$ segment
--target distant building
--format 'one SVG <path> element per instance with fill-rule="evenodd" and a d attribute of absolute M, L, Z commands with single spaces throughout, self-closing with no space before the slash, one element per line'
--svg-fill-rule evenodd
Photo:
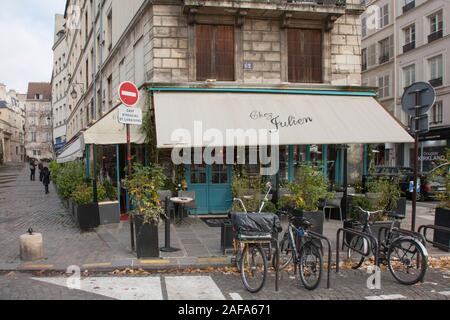
<path fill-rule="evenodd" d="M 66 100 L 67 86 L 67 46 L 65 29 L 65 22 L 64 15 L 57 14 L 55 17 L 55 29 L 53 51 L 53 59 L 52 90 L 52 107 L 53 139 L 54 149 L 56 153 L 63 148 L 66 142 L 66 134 L 67 128 L 66 123 L 69 111 Z"/>
<path fill-rule="evenodd" d="M 28 88 L 26 103 L 25 146 L 27 159 L 45 160 L 49 160 L 53 159 L 53 150 L 52 137 L 53 133 L 52 124 L 52 112 L 51 103 L 52 99 L 50 83 L 29 83 Z"/>
<path fill-rule="evenodd" d="M 403 0 L 399 1 L 389 0 L 360 1 L 367 5 L 366 11 L 362 16 L 362 79 L 363 85 L 375 86 L 379 87 L 378 99 L 388 111 L 407 127 L 411 118 L 402 110 L 401 99 L 405 88 L 416 82 L 428 82 L 435 87 L 437 94 L 436 103 L 429 113 L 430 133 L 422 136 L 421 141 L 419 161 L 420 169 L 424 171 L 430 171 L 445 153 L 445 149 L 450 146 L 450 69 L 448 65 L 450 58 L 450 24 L 445 22 L 450 21 L 450 1 L 444 0 Z M 377 161 L 379 165 L 388 165 L 411 166 L 413 162 L 413 144 L 387 144 L 378 146 Z"/>
<path fill-rule="evenodd" d="M 16 91 L 12 90 L 7 91 L 5 84 L 0 84 L 0 163 L 16 162 L 23 162 L 25 159 L 24 136 L 25 114 L 24 112 L 25 106 L 24 106 L 26 95 L 16 93 Z"/>

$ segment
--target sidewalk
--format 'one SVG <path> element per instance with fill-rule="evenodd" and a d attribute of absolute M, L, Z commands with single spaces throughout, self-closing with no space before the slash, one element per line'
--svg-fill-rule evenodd
<path fill-rule="evenodd" d="M 231 266 L 231 256 L 223 256 L 220 248 L 221 228 L 208 225 L 199 218 L 189 218 L 186 223 L 180 226 L 172 226 L 171 232 L 172 236 L 171 247 L 180 248 L 179 252 L 167 254 L 161 253 L 162 259 L 138 260 L 130 247 L 130 232 L 128 222 L 100 227 L 93 232 L 80 232 L 72 217 L 64 207 L 52 185 L 50 195 L 44 195 L 44 186 L 38 181 L 30 183 L 28 169 L 23 166 L 0 169 L 0 271 L 39 271 L 44 270 L 65 272 L 69 266 L 75 265 L 83 270 L 98 271 L 111 271 L 128 268 L 155 270 L 205 269 L 213 267 Z M 30 228 L 44 235 L 44 247 L 46 259 L 31 263 L 22 263 L 19 254 L 19 236 L 25 233 Z M 333 252 L 335 252 L 336 231 L 343 226 L 340 221 L 327 221 L 325 227 L 325 235 L 331 239 Z M 430 208 L 418 207 L 418 226 L 433 223 L 434 215 Z M 430 254 L 434 256 L 449 256 L 446 252 L 439 251 L 429 246 Z M 160 247 L 164 247 L 164 225 L 161 225 L 159 237 Z M 403 228 L 409 229 L 410 222 L 405 221 Z"/>

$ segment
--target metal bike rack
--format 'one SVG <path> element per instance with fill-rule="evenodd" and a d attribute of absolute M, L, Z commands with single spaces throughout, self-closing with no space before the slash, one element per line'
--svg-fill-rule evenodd
<path fill-rule="evenodd" d="M 450 246 L 439 243 L 437 243 L 427 238 L 428 230 L 430 230 L 447 233 L 450 234 L 450 228 L 434 225 L 425 225 L 420 227 L 418 232 L 422 237 L 422 234 L 426 242 L 435 246 L 444 248 L 448 250 L 450 250 Z"/>
<path fill-rule="evenodd" d="M 394 228 L 392 231 L 392 233 L 396 233 L 400 235 L 413 237 L 414 238 L 418 239 L 425 245 L 427 241 L 426 240 L 424 236 L 419 232 L 416 232 L 408 230 L 398 228 Z M 378 234 L 378 239 L 380 240 L 383 230 L 385 237 L 391 230 L 391 229 L 387 227 L 381 227 Z M 379 241 L 380 242 L 381 244 L 381 241 Z"/>
<path fill-rule="evenodd" d="M 372 255 L 371 253 L 373 252 L 375 260 L 375 265 L 378 266 L 379 264 L 378 258 L 379 256 L 379 247 L 377 239 L 371 235 L 357 230 L 341 228 L 337 232 L 336 256 L 336 273 L 339 273 L 340 267 L 339 265 L 340 261 L 340 240 L 341 234 L 347 235 L 347 234 L 351 235 L 358 236 L 366 240 L 369 244 L 368 252 L 362 252 L 354 248 L 350 248 L 348 244 L 343 241 L 344 245 L 353 250 L 368 258 Z M 343 240 L 346 238 L 344 236 Z"/>
<path fill-rule="evenodd" d="M 332 248 L 331 241 L 327 238 L 324 236 L 314 232 L 310 231 L 308 231 L 308 235 L 311 236 L 313 237 L 311 238 L 316 238 L 317 240 L 324 241 L 327 243 L 328 249 L 328 259 L 327 278 L 327 289 L 329 289 L 331 288 L 330 281 L 331 267 L 332 255 Z"/>

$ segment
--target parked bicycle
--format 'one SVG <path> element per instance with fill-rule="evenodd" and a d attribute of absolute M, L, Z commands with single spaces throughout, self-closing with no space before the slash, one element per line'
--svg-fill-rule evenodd
<path fill-rule="evenodd" d="M 323 249 L 320 241 L 315 238 L 310 236 L 309 231 L 312 225 L 309 221 L 304 218 L 300 218 L 286 211 L 277 211 L 281 215 L 285 215 L 289 217 L 289 226 L 280 243 L 280 255 L 279 260 L 280 270 L 285 270 L 292 262 L 294 265 L 294 272 L 298 270 L 301 282 L 307 290 L 313 290 L 317 288 L 321 282 L 323 270 Z"/>
<path fill-rule="evenodd" d="M 264 286 L 267 278 L 268 266 L 268 261 L 272 260 L 272 257 L 278 255 L 272 255 L 272 248 L 274 243 L 278 248 L 278 232 L 281 232 L 281 226 L 277 215 L 261 213 L 268 201 L 268 196 L 272 188 L 271 184 L 267 183 L 268 190 L 263 200 L 258 213 L 248 213 L 244 203 L 241 198 L 233 200 L 240 202 L 244 210 L 244 213 L 232 213 L 231 216 L 235 230 L 236 235 L 234 241 L 235 254 L 236 256 L 235 261 L 245 287 L 250 293 L 258 293 Z"/>
<path fill-rule="evenodd" d="M 378 250 L 379 261 L 374 262 L 378 265 L 381 264 L 387 265 L 391 273 L 396 280 L 402 284 L 409 285 L 413 285 L 423 280 L 427 270 L 428 258 L 428 253 L 421 235 L 417 233 L 404 230 L 395 227 L 397 221 L 405 219 L 405 216 L 395 213 L 388 213 L 389 218 L 393 219 L 390 228 L 385 228 L 384 236 L 381 229 L 378 235 L 373 234 L 370 222 L 370 217 L 376 214 L 383 213 L 383 211 L 370 212 L 358 207 L 358 208 L 364 215 L 364 221 L 360 226 L 363 232 L 379 239 L 378 248 L 369 248 L 369 242 L 365 239 L 359 236 L 353 235 L 349 244 L 346 239 L 344 242 L 348 249 L 347 255 L 352 264 L 352 269 L 359 269 L 363 264 L 366 258 L 362 253 L 375 252 Z"/>

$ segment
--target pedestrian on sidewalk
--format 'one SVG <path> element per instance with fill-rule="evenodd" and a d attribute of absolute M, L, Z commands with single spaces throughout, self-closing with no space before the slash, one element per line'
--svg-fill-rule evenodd
<path fill-rule="evenodd" d="M 39 176 L 40 182 L 43 182 L 43 171 L 44 167 L 42 163 L 39 163 L 38 167 L 39 171 Z"/>
<path fill-rule="evenodd" d="M 50 172 L 48 168 L 46 167 L 44 167 L 42 171 L 43 173 L 43 179 L 42 181 L 45 187 L 45 194 L 49 194 L 50 175 Z"/>
<path fill-rule="evenodd" d="M 31 160 L 30 165 L 30 169 L 31 173 L 30 178 L 31 181 L 35 181 L 36 167 L 35 162 L 34 164 L 34 160 Z"/>

